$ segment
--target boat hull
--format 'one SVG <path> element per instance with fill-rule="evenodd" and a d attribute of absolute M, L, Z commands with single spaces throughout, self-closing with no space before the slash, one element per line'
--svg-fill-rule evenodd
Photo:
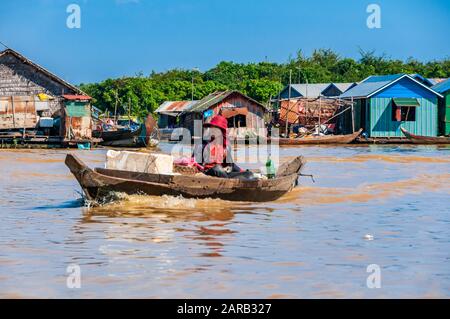
<path fill-rule="evenodd" d="M 96 131 L 93 132 L 94 137 L 101 138 L 103 141 L 99 143 L 104 146 L 127 147 L 138 147 L 145 146 L 145 138 L 141 137 L 141 135 L 143 128 L 141 125 L 137 130 L 133 131 L 129 130 L 109 131 L 104 132 Z"/>
<path fill-rule="evenodd" d="M 297 183 L 298 175 L 304 164 L 302 157 L 297 158 L 283 167 L 278 177 L 274 179 L 262 180 L 252 180 L 224 179 L 206 176 L 202 177 L 182 175 L 165 175 L 140 173 L 103 169 L 98 168 L 93 170 L 89 168 L 74 155 L 68 154 L 65 162 L 78 181 L 88 199 L 97 201 L 109 196 L 113 192 L 117 192 L 129 194 L 142 194 L 158 196 L 166 195 L 177 196 L 181 195 L 187 198 L 217 198 L 232 201 L 263 202 L 276 200 L 291 190 Z"/>
<path fill-rule="evenodd" d="M 360 131 L 347 135 L 338 135 L 322 136 L 307 138 L 284 138 L 272 139 L 272 141 L 276 141 L 280 145 L 315 145 L 338 144 L 347 144 L 351 143 L 361 134 L 362 130 L 358 130 Z"/>
<path fill-rule="evenodd" d="M 437 144 L 450 144 L 450 137 L 432 137 L 415 135 L 409 132 L 405 129 L 401 128 L 402 133 L 414 144 L 430 145 Z"/>

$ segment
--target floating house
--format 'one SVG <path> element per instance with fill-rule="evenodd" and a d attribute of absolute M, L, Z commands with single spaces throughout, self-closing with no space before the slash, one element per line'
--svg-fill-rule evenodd
<path fill-rule="evenodd" d="M 438 99 L 443 96 L 406 73 L 382 76 L 370 76 L 340 96 L 340 98 L 353 101 L 354 105 L 352 112 L 347 112 L 338 120 L 338 125 L 343 133 L 350 133 L 363 128 L 370 138 L 380 138 L 403 137 L 399 127 L 403 127 L 413 134 L 427 136 L 438 136 Z"/>
<path fill-rule="evenodd" d="M 185 111 L 189 109 L 199 102 L 195 100 L 193 101 L 167 101 L 162 104 L 154 111 L 158 116 L 158 127 L 162 129 L 173 129 L 179 127 L 180 123 L 179 122 L 179 116 Z"/>
<path fill-rule="evenodd" d="M 295 84 L 287 85 L 279 94 L 279 100 L 306 98 L 332 97 L 336 97 L 340 95 L 356 85 L 356 83 L 318 83 L 316 84 Z"/>
<path fill-rule="evenodd" d="M 0 133 L 2 140 L 18 136 L 30 142 L 36 141 L 45 142 L 65 143 L 90 140 L 92 136 L 92 126 L 90 102 L 91 98 L 76 87 L 53 74 L 37 64 L 31 61 L 12 49 L 6 49 L 0 53 Z"/>
<path fill-rule="evenodd" d="M 443 135 L 450 135 L 450 78 L 432 87 L 433 90 L 439 93 L 443 96 L 439 103 L 439 108 L 440 112 L 439 113 L 440 133 Z"/>
<path fill-rule="evenodd" d="M 209 95 L 198 101 L 189 101 L 167 102 L 163 103 L 156 111 L 159 117 L 159 122 L 163 128 L 178 127 L 183 127 L 189 129 L 192 136 L 197 136 L 202 133 L 194 130 L 196 120 L 206 123 L 214 116 L 222 112 L 222 115 L 228 119 L 229 137 L 243 138 L 247 137 L 266 136 L 265 116 L 269 111 L 264 105 L 249 97 L 237 91 L 228 90 L 230 91 L 216 92 Z"/>

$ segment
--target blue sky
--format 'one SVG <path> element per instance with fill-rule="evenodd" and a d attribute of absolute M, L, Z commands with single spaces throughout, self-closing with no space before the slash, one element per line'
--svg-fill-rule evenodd
<path fill-rule="evenodd" d="M 141 73 L 147 74 L 153 70 L 162 71 L 172 68 L 200 68 L 203 72 L 221 61 L 250 62 L 269 61 L 284 62 L 301 48 L 308 55 L 316 48 L 331 48 L 343 56 L 359 58 L 358 48 L 384 53 L 394 58 L 406 59 L 411 56 L 423 61 L 438 59 L 450 56 L 450 0 L 371 0 L 367 1 L 351 0 L 186 0 L 1 0 L 0 11 L 0 40 L 46 68 L 73 83 L 100 81 L 106 78 Z M 81 29 L 70 29 L 66 27 L 66 8 L 71 2 L 81 6 Z M 369 29 L 366 25 L 366 8 L 371 2 L 381 6 L 381 29 Z"/>

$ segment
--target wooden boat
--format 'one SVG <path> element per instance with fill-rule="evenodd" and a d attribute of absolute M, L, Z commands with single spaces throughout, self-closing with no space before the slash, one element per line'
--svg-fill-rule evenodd
<path fill-rule="evenodd" d="M 362 133 L 362 129 L 352 134 L 344 135 L 328 135 L 311 137 L 303 138 L 277 138 L 279 145 L 311 145 L 334 144 L 348 144 L 352 142 Z"/>
<path fill-rule="evenodd" d="M 409 132 L 405 129 L 401 127 L 402 128 L 400 128 L 402 132 L 412 143 L 417 144 L 450 144 L 450 137 L 435 137 L 423 136 L 415 135 Z"/>
<path fill-rule="evenodd" d="M 129 194 L 166 195 L 176 196 L 181 195 L 187 198 L 218 198 L 233 201 L 263 202 L 276 200 L 291 190 L 297 183 L 298 176 L 304 164 L 304 158 L 300 156 L 291 161 L 281 165 L 274 179 L 256 179 L 252 180 L 232 179 L 226 179 L 214 177 L 193 175 L 167 175 L 140 173 L 99 168 L 91 169 L 84 164 L 76 155 L 68 154 L 65 159 L 65 163 L 78 181 L 87 199 L 92 200 L 101 200 L 106 197 L 112 192 L 121 192 Z"/>
<path fill-rule="evenodd" d="M 141 138 L 141 135 L 143 128 L 142 124 L 138 129 L 133 130 L 129 129 L 121 129 L 114 131 L 93 131 L 93 137 L 100 138 L 103 140 L 100 144 L 104 146 L 127 147 L 137 147 L 144 146 L 145 142 L 144 138 Z"/>

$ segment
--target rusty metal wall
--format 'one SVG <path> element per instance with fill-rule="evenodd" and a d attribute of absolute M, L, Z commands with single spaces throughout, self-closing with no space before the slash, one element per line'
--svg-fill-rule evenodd
<path fill-rule="evenodd" d="M 5 130 L 25 128 L 27 129 L 31 128 L 35 128 L 37 124 L 37 118 L 35 104 L 35 100 L 33 96 L 11 96 L 9 97 L 0 97 L 0 130 Z"/>
<path fill-rule="evenodd" d="M 62 126 L 63 130 L 60 134 L 67 140 L 84 140 L 92 138 L 92 120 L 91 116 L 74 117 L 68 116 L 66 112 L 65 113 L 64 123 Z M 86 105 L 87 108 L 90 108 L 90 105 Z"/>

